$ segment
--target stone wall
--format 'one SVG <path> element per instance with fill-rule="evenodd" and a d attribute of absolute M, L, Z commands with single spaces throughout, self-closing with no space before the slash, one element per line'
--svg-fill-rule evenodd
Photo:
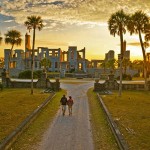
<path fill-rule="evenodd" d="M 54 91 L 59 91 L 60 89 L 60 82 L 51 82 L 51 89 Z"/>
<path fill-rule="evenodd" d="M 55 82 L 49 82 L 51 81 L 47 78 L 47 74 L 44 72 L 43 72 L 40 79 L 39 78 L 37 82 L 33 82 L 33 87 L 36 88 L 42 88 L 46 89 L 48 88 L 54 91 L 59 91 L 60 89 L 60 83 L 58 77 Z M 24 80 L 20 81 L 11 81 L 9 77 L 7 77 L 7 73 L 5 69 L 3 73 L 2 71 L 2 83 L 4 87 L 15 88 L 30 88 L 31 86 L 31 82 L 23 81 Z"/>
<path fill-rule="evenodd" d="M 96 83 L 94 83 L 94 91 L 97 91 L 95 92 L 100 91 L 106 90 L 105 89 L 105 88 L 104 84 Z"/>
<path fill-rule="evenodd" d="M 36 88 L 45 88 L 43 89 L 49 88 L 54 91 L 59 91 L 60 89 L 60 82 L 59 81 L 53 82 L 51 82 L 48 80 L 44 82 L 46 83 L 44 87 L 43 84 L 39 84 L 39 81 L 35 82 L 33 82 L 33 87 Z M 6 87 L 13 88 L 31 88 L 31 82 L 16 81 L 12 81 L 9 79 L 7 79 L 6 84 L 5 88 Z"/>
<path fill-rule="evenodd" d="M 27 82 L 15 81 L 8 81 L 11 83 L 8 84 L 10 88 L 30 88 L 31 86 L 31 82 Z M 33 82 L 33 87 L 36 88 L 36 82 Z"/>
<path fill-rule="evenodd" d="M 118 90 L 119 89 L 119 85 L 116 80 L 112 81 L 106 80 L 105 82 L 101 84 L 102 83 L 94 83 L 94 91 L 99 91 L 112 90 Z"/>
<path fill-rule="evenodd" d="M 144 90 L 144 84 L 123 84 L 122 87 L 123 90 Z"/>
<path fill-rule="evenodd" d="M 119 83 L 116 82 L 112 83 L 114 82 L 110 82 L 106 81 L 106 82 L 102 84 L 100 83 L 94 83 L 94 91 L 98 91 L 97 92 L 99 91 L 110 90 L 118 90 L 119 88 Z M 144 84 L 122 84 L 122 90 L 144 90 Z M 150 80 L 148 83 L 148 89 L 150 92 Z"/>
<path fill-rule="evenodd" d="M 108 77 L 108 81 L 107 79 L 104 83 L 99 83 L 98 84 L 99 80 L 95 80 L 94 87 L 94 91 L 95 91 L 99 92 L 98 91 L 113 90 L 118 90 L 119 88 L 119 83 L 116 83 L 118 82 L 114 79 L 114 75 L 110 74 Z M 122 90 L 144 90 L 144 82 L 143 84 L 137 83 L 132 84 L 134 83 L 130 84 L 122 84 Z M 147 84 L 149 92 L 150 90 L 150 80 L 148 80 L 148 84 Z"/>

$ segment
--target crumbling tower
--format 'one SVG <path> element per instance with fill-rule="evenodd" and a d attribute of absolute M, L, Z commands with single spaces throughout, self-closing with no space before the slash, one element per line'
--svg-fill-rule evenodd
<path fill-rule="evenodd" d="M 30 34 L 29 36 L 26 32 L 25 37 L 25 67 L 26 69 L 29 68 L 30 64 L 29 63 L 29 59 L 31 58 L 32 50 L 31 52 L 30 39 Z"/>

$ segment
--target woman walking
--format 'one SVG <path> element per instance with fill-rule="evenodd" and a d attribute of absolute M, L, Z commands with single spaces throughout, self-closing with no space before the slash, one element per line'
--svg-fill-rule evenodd
<path fill-rule="evenodd" d="M 73 100 L 71 96 L 69 96 L 69 98 L 67 102 L 68 107 L 69 115 L 72 115 L 72 105 L 74 104 Z"/>

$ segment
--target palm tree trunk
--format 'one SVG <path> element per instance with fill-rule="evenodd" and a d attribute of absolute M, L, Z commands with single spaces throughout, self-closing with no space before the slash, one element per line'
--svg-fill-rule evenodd
<path fill-rule="evenodd" d="M 10 60 L 11 54 L 9 52 L 8 63 L 8 77 L 10 74 Z"/>
<path fill-rule="evenodd" d="M 33 30 L 33 38 L 32 51 L 32 56 L 31 60 L 32 58 L 31 63 L 31 94 L 33 94 L 33 79 L 34 65 L 34 52 L 35 38 L 35 27 Z"/>
<path fill-rule="evenodd" d="M 124 72 L 125 75 L 127 71 L 127 65 L 125 61 Z"/>
<path fill-rule="evenodd" d="M 103 65 L 104 73 L 106 73 L 106 65 L 104 61 Z"/>
<path fill-rule="evenodd" d="M 144 86 L 146 91 L 147 89 L 147 71 L 146 60 L 146 56 L 144 47 L 141 34 L 140 29 L 139 32 L 139 37 L 142 50 L 143 57 L 143 61 L 144 65 L 143 63 L 144 67 L 144 77 L 145 83 Z"/>
<path fill-rule="evenodd" d="M 122 67 L 123 53 L 123 38 L 122 27 L 120 30 L 120 39 L 121 47 L 121 51 L 120 64 L 120 81 L 119 88 L 119 92 L 118 96 L 121 96 L 122 94 Z"/>
<path fill-rule="evenodd" d="M 120 60 L 120 78 L 119 91 L 119 96 L 123 95 L 122 94 L 122 57 Z"/>
<path fill-rule="evenodd" d="M 13 47 L 11 47 L 8 59 L 8 78 L 10 75 L 10 61 L 12 56 L 12 52 L 14 45 L 13 43 L 12 46 Z"/>

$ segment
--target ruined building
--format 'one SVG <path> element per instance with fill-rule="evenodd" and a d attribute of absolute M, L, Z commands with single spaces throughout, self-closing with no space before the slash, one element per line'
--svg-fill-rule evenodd
<path fill-rule="evenodd" d="M 78 51 L 76 46 L 69 46 L 68 51 L 64 51 L 59 48 L 57 49 L 50 49 L 46 47 L 38 47 L 38 48 L 34 50 L 34 70 L 38 70 L 42 69 L 40 63 L 40 61 L 44 58 L 46 58 L 50 60 L 51 64 L 47 69 L 49 70 L 47 71 L 57 72 L 62 71 L 62 70 L 66 72 L 74 71 L 78 72 L 79 71 L 84 73 L 86 71 L 88 63 L 88 60 L 85 59 L 85 48 L 79 50 Z M 26 70 L 30 70 L 31 68 L 32 50 L 30 44 L 30 35 L 26 34 L 25 37 L 25 51 L 20 49 L 14 50 L 12 55 L 11 56 L 10 55 L 10 50 L 11 49 L 5 49 L 4 51 L 5 65 L 5 69 L 8 69 L 8 63 L 9 57 L 10 56 L 10 63 L 9 62 L 10 67 L 10 71 L 11 75 L 16 75 L 20 72 Z"/>
<path fill-rule="evenodd" d="M 105 60 L 106 62 L 110 60 L 114 59 L 114 51 L 113 50 L 109 50 L 109 52 L 105 54 Z"/>
<path fill-rule="evenodd" d="M 65 51 L 60 48 L 55 49 L 51 49 L 46 47 L 39 47 L 36 49 L 34 49 L 34 70 L 41 70 L 43 69 L 40 63 L 42 59 L 46 58 L 47 59 L 51 61 L 50 66 L 47 66 L 47 70 L 53 72 L 61 72 L 59 73 L 63 74 L 66 72 L 73 72 L 82 74 L 85 73 L 93 77 L 94 77 L 96 73 L 100 75 L 101 74 L 110 72 L 109 68 L 104 69 L 101 65 L 105 62 L 105 63 L 110 60 L 114 59 L 114 51 L 112 50 L 105 54 L 105 60 L 93 59 L 90 61 L 88 61 L 85 56 L 86 51 L 85 48 L 78 50 L 76 46 L 69 46 L 67 51 Z M 10 56 L 10 49 L 4 49 L 4 58 L 5 68 L 7 71 L 8 67 L 8 61 L 10 58 L 10 64 L 9 62 L 10 70 L 10 75 L 13 76 L 18 76 L 19 73 L 25 70 L 31 70 L 32 50 L 30 43 L 30 35 L 26 34 L 25 37 L 25 50 L 19 49 L 14 50 L 12 54 Z M 124 57 L 130 60 L 130 51 L 125 51 Z M 117 72 L 115 76 L 118 76 Z"/>

